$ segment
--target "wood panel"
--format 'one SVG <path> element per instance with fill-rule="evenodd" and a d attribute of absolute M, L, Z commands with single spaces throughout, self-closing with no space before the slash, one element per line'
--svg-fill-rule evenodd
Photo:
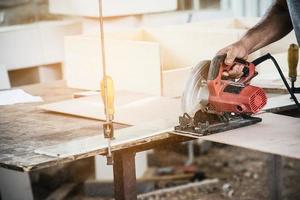
<path fill-rule="evenodd" d="M 103 0 L 103 16 L 106 17 L 132 15 L 147 13 L 168 11 L 177 10 L 177 0 L 166 0 L 162 1 L 158 0 L 125 0 L 127 1 L 119 0 Z M 51 13 L 56 14 L 70 15 L 90 17 L 99 17 L 98 0 L 49 0 L 49 9 Z"/>
<path fill-rule="evenodd" d="M 113 151 L 119 149 L 118 146 L 125 146 L 131 142 L 135 142 L 139 143 L 157 135 L 160 135 L 167 132 L 172 131 L 174 126 L 175 126 L 177 122 L 174 117 L 173 119 L 159 119 L 148 122 L 145 122 L 135 126 L 127 128 L 121 129 L 115 131 L 115 138 L 111 143 Z M 64 158 L 101 150 L 106 150 L 107 146 L 107 140 L 101 135 L 96 135 L 98 136 L 89 137 L 81 139 L 75 140 L 58 145 L 48 146 L 37 149 L 34 152 L 36 153 L 59 158 Z"/>
<path fill-rule="evenodd" d="M 130 125 L 138 125 L 138 124 L 157 119 L 163 119 L 176 118 L 181 114 L 180 107 L 180 99 L 175 99 L 163 97 L 156 96 L 152 96 L 141 94 L 137 94 L 130 92 L 117 92 L 115 99 L 116 99 L 115 106 L 115 117 L 114 121 L 118 123 Z M 94 119 L 105 120 L 104 107 L 101 99 L 99 95 L 95 96 L 86 97 L 54 103 L 43 105 L 39 107 L 45 110 L 72 115 L 74 115 Z"/>
<path fill-rule="evenodd" d="M 142 92 L 150 94 L 161 95 L 161 81 L 160 68 L 159 45 L 156 43 L 143 42 L 123 40 L 116 40 L 106 39 L 106 48 L 107 72 L 114 80 L 116 90 L 127 90 L 135 92 Z M 69 87 L 74 88 L 94 90 L 99 90 L 100 86 L 99 84 L 102 77 L 102 66 L 100 44 L 99 37 L 95 36 L 71 36 L 65 38 L 65 78 Z"/>
<path fill-rule="evenodd" d="M 300 147 L 299 149 L 300 141 L 300 119 L 291 117 L 268 113 L 264 113 L 257 116 L 262 118 L 262 122 L 257 124 L 217 134 L 201 137 L 201 139 L 212 141 L 250 149 L 267 153 L 275 154 L 289 157 L 293 158 L 300 159 Z"/>
<path fill-rule="evenodd" d="M 298 131 L 300 127 L 300 119 L 268 113 L 263 114 L 257 115 L 262 118 L 262 122 L 257 124 L 229 131 L 202 137 L 199 137 L 202 139 L 236 146 L 279 155 L 300 159 L 300 147 L 299 149 L 300 141 L 300 132 Z M 177 122 L 171 119 L 169 120 L 164 120 L 154 121 L 127 128 L 121 129 L 116 131 L 116 139 L 112 142 L 113 150 L 117 148 L 118 145 L 124 145 L 132 141 L 138 141 L 155 135 L 159 135 L 166 132 L 169 132 L 173 134 L 179 134 L 172 131 Z M 60 157 L 77 156 L 75 155 L 96 151 L 107 147 L 106 141 L 100 136 L 96 136 L 80 140 L 77 140 L 58 145 L 50 146 L 35 150 L 36 153 L 44 154 L 49 156 Z"/>
<path fill-rule="evenodd" d="M 164 97 L 152 96 L 129 92 L 117 92 L 115 105 L 116 107 L 115 122 L 123 124 L 136 125 L 147 121 L 151 121 L 155 119 L 164 119 L 177 118 L 181 113 L 181 98 L 176 99 Z M 104 109 L 101 98 L 98 96 L 92 96 L 69 100 L 47 104 L 38 107 L 48 111 L 61 113 L 94 119 L 101 120 L 105 120 Z M 266 106 L 264 107 L 263 111 L 272 110 L 277 110 L 286 107 L 292 107 L 296 104 L 290 99 L 290 95 L 281 95 L 269 98 Z M 176 72 L 169 77 L 167 88 L 168 88 L 167 95 L 174 95 L 174 93 L 180 93 L 178 86 L 179 82 L 172 84 L 173 81 L 176 81 L 173 75 L 176 75 Z M 300 99 L 300 95 L 296 95 L 299 99 Z"/>

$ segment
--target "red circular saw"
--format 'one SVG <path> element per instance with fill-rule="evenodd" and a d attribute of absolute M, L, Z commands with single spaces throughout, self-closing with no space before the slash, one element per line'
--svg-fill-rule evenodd
<path fill-rule="evenodd" d="M 235 59 L 234 64 L 243 64 L 243 76 L 238 80 L 222 77 L 223 72 L 229 71 L 234 66 L 228 66 L 224 64 L 225 55 L 218 55 L 211 61 L 205 61 L 201 62 L 192 70 L 182 97 L 183 116 L 179 116 L 179 125 L 175 127 L 175 130 L 180 133 L 198 136 L 216 133 L 246 126 L 260 122 L 260 118 L 251 116 L 251 115 L 260 111 L 267 104 L 267 98 L 264 90 L 258 87 L 250 85 L 250 80 L 257 75 L 254 64 L 241 59 Z"/>
<path fill-rule="evenodd" d="M 218 112 L 225 112 L 240 113 L 251 114 L 259 112 L 267 103 L 267 98 L 264 90 L 258 87 L 250 85 L 250 80 L 257 75 L 254 64 L 240 59 L 235 59 L 234 64 L 240 64 L 244 65 L 243 72 L 243 76 L 239 80 L 235 81 L 230 79 L 225 79 L 221 77 L 224 71 L 229 71 L 232 66 L 228 66 L 224 64 L 225 54 L 220 56 L 216 56 L 211 62 L 207 79 L 207 84 L 209 95 L 208 102 L 211 110 Z"/>

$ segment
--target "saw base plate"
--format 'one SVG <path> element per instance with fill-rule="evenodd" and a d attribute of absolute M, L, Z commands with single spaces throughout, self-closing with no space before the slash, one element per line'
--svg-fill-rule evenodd
<path fill-rule="evenodd" d="M 194 127 L 196 126 L 185 126 L 179 125 L 175 127 L 175 132 L 177 132 L 184 135 L 196 136 L 196 137 L 208 135 L 216 133 L 223 132 L 243 127 L 251 125 L 258 123 L 262 121 L 262 119 L 258 117 L 246 116 L 247 117 L 241 116 L 240 116 L 225 122 L 218 122 L 210 125 L 208 124 L 200 126 Z"/>

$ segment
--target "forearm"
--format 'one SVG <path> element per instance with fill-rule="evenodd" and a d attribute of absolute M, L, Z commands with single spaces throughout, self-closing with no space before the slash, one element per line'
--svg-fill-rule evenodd
<path fill-rule="evenodd" d="M 257 25 L 252 28 L 239 40 L 243 43 L 249 54 L 271 43 L 280 39 L 289 33 L 293 28 L 289 13 L 286 2 L 285 0 L 277 0 L 267 12 L 261 21 Z"/>

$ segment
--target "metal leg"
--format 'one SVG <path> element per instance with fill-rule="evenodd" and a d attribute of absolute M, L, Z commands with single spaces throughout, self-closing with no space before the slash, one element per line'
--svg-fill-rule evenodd
<path fill-rule="evenodd" d="M 269 155 L 267 162 L 268 178 L 269 196 L 269 200 L 281 200 L 282 198 L 282 193 L 281 195 L 282 189 L 282 180 L 281 171 L 282 161 L 282 157 L 278 155 Z"/>
<path fill-rule="evenodd" d="M 118 200 L 136 200 L 137 198 L 136 185 L 135 162 L 135 152 L 123 151 L 122 152 L 118 152 L 114 153 L 114 162 L 113 166 L 114 176 L 114 183 L 115 199 Z"/>

